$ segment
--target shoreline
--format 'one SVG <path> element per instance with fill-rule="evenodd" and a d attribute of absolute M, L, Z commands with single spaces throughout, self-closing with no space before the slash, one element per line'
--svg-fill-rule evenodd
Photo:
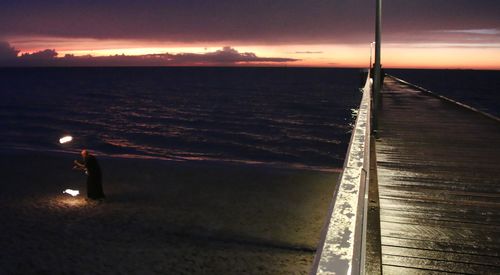
<path fill-rule="evenodd" d="M 93 153 L 97 152 L 96 156 L 100 158 L 105 159 L 149 161 L 167 162 L 176 163 L 185 163 L 199 165 L 212 165 L 217 166 L 221 165 L 236 166 L 256 166 L 262 168 L 266 167 L 270 169 L 298 170 L 307 171 L 312 171 L 330 173 L 341 173 L 343 169 L 342 167 L 335 167 L 307 165 L 296 163 L 272 162 L 256 161 L 238 160 L 198 159 L 194 158 L 194 159 L 185 158 L 185 159 L 142 155 L 122 154 L 110 155 L 90 149 L 87 149 Z M 72 158 L 79 158 L 80 150 L 69 151 L 65 150 L 41 150 L 29 148 L 19 148 L 11 149 L 0 148 L 0 154 L 5 155 L 31 155 L 35 154 L 40 155 L 45 155 L 57 157 L 70 156 L 75 156 Z"/>

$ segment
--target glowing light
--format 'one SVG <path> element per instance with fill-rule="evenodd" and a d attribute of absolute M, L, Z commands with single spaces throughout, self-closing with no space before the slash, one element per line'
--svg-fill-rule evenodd
<path fill-rule="evenodd" d="M 79 195 L 80 192 L 77 190 L 67 189 L 62 192 L 70 195 L 74 197 L 78 195 Z"/>
<path fill-rule="evenodd" d="M 65 136 L 61 138 L 60 137 L 59 142 L 62 144 L 69 142 L 70 142 L 74 139 L 73 138 L 72 136 Z"/>
<path fill-rule="evenodd" d="M 253 53 L 260 57 L 278 57 L 299 59 L 298 61 L 283 63 L 257 62 L 236 64 L 243 66 L 277 66 L 322 67 L 343 67 L 364 68 L 369 57 L 370 51 L 367 43 L 351 44 L 312 43 L 270 44 L 253 44 L 232 42 L 205 42 L 181 43 L 145 40 L 71 38 L 35 36 L 15 37 L 9 39 L 10 44 L 24 53 L 30 53 L 47 49 L 55 49 L 61 58 L 66 54 L 78 56 L 90 55 L 94 56 L 125 55 L 129 56 L 164 53 L 176 54 L 185 53 L 195 53 L 200 54 L 214 52 L 228 45 L 242 53 L 248 52 Z M 461 29 L 430 32 L 431 37 L 436 34 L 437 39 L 432 39 L 428 42 L 417 43 L 405 42 L 394 43 L 386 42 L 383 46 L 383 68 L 437 68 L 490 69 L 499 70 L 500 44 L 497 40 L 470 40 L 470 35 L 498 35 L 499 30 L 492 28 L 478 29 Z M 440 38 L 445 34 L 454 35 L 449 42 Z"/>

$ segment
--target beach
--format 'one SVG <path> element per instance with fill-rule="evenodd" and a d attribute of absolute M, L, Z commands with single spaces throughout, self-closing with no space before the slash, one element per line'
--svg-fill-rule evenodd
<path fill-rule="evenodd" d="M 104 176 L 104 188 L 107 198 L 102 202 L 85 200 L 85 175 L 70 168 L 77 155 L 28 152 L 20 153 L 1 153 L 2 186 L 0 204 L 2 223 L 0 230 L 0 274 L 307 274 L 310 269 L 339 173 L 260 166 L 198 161 L 179 162 L 141 159 L 99 158 Z M 81 195 L 74 197 L 61 193 L 67 188 L 80 190 Z"/>

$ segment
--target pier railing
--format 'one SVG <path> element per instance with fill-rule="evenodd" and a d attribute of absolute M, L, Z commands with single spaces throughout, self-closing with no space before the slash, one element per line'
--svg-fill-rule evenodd
<path fill-rule="evenodd" d="M 460 106 L 473 112 L 477 113 L 494 120 L 498 122 L 500 122 L 500 118 L 491 114 L 487 113 L 476 108 L 458 101 L 442 95 L 433 92 L 427 89 L 422 87 L 406 81 L 397 77 L 396 76 L 387 74 L 390 77 L 401 83 L 405 84 L 425 93 L 436 98 L 438 98 L 444 101 Z"/>
<path fill-rule="evenodd" d="M 368 204 L 368 185 L 369 181 L 371 117 L 372 81 L 368 72 L 365 85 L 362 89 L 363 94 L 354 128 L 352 134 L 342 173 L 340 177 L 340 181 L 334 194 L 333 201 L 330 208 L 328 220 L 323 231 L 311 274 L 364 274 L 364 268 L 366 245 L 366 223 Z"/>

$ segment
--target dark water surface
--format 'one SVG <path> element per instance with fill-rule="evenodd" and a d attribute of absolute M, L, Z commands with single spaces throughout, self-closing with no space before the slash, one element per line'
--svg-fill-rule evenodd
<path fill-rule="evenodd" d="M 357 108 L 360 99 L 358 69 L 250 68 L 14 68 L 2 68 L 0 72 L 0 150 L 22 150 L 77 152 L 82 148 L 88 148 L 104 156 L 125 157 L 156 158 L 176 160 L 206 160 L 274 164 L 288 166 L 328 169 L 341 167 L 348 144 L 353 117 L 351 109 Z M 66 145 L 60 145 L 57 139 L 66 134 L 72 135 L 76 140 Z"/>

